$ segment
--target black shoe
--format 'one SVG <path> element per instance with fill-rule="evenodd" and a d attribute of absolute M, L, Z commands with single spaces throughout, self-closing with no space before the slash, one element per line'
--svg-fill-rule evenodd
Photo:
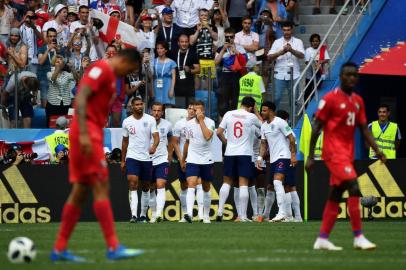
<path fill-rule="evenodd" d="M 136 223 L 137 221 L 137 217 L 136 216 L 132 216 L 129 222 L 132 223 Z"/>
<path fill-rule="evenodd" d="M 320 8 L 313 8 L 313 13 L 311 14 L 316 15 L 321 14 L 321 12 Z"/>
<path fill-rule="evenodd" d="M 184 215 L 185 220 L 189 223 L 192 223 L 192 220 L 190 216 L 186 214 L 187 215 Z"/>
<path fill-rule="evenodd" d="M 163 218 L 161 217 L 157 217 L 156 219 L 156 223 L 159 223 L 163 221 Z"/>
<path fill-rule="evenodd" d="M 337 13 L 336 9 L 334 8 L 330 8 L 329 13 L 330 14 L 336 15 Z"/>
<path fill-rule="evenodd" d="M 144 216 L 142 216 L 138 218 L 137 222 L 140 223 L 148 223 L 148 221 L 146 217 Z"/>
<path fill-rule="evenodd" d="M 223 216 L 217 216 L 216 218 L 216 222 L 222 222 L 223 218 Z"/>

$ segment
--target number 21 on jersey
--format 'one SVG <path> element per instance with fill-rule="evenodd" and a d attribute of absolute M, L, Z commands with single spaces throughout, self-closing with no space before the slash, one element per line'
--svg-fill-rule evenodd
<path fill-rule="evenodd" d="M 355 112 L 348 112 L 347 117 L 346 125 L 347 124 L 349 126 L 354 126 L 355 124 Z"/>

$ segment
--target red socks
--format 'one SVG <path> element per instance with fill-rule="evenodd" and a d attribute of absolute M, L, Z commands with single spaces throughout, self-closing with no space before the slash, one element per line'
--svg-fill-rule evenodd
<path fill-rule="evenodd" d="M 352 196 L 347 199 L 347 204 L 350 217 L 350 219 L 354 236 L 357 237 L 361 235 L 362 234 L 361 219 L 360 209 L 359 205 L 360 199 L 359 197 Z"/>
<path fill-rule="evenodd" d="M 110 201 L 106 199 L 107 200 L 98 201 L 94 201 L 93 206 L 94 212 L 98 220 L 102 230 L 106 242 L 109 249 L 113 249 L 113 250 L 117 248 L 119 243 L 115 232 L 113 215 L 111 206 Z"/>
<path fill-rule="evenodd" d="M 319 237 L 322 238 L 328 238 L 330 233 L 334 226 L 339 210 L 339 203 L 329 200 L 328 200 L 325 206 L 323 214 L 322 225 L 321 225 Z"/>
<path fill-rule="evenodd" d="M 80 217 L 81 212 L 81 208 L 77 206 L 70 204 L 65 204 L 65 205 L 62 212 L 62 218 L 60 227 L 54 247 L 55 250 L 60 252 L 65 250 L 67 245 L 67 243 L 74 228 Z"/>

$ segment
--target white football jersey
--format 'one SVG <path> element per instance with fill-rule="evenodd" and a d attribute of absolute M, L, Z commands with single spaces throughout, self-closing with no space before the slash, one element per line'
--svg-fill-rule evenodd
<path fill-rule="evenodd" d="M 151 157 L 149 151 L 151 144 L 152 133 L 158 132 L 156 125 L 156 119 L 149 115 L 144 113 L 140 119 L 135 119 L 132 115 L 128 117 L 124 120 L 122 125 L 123 129 L 123 137 L 129 137 L 129 145 L 128 145 L 126 158 L 131 158 L 140 161 L 151 161 Z"/>
<path fill-rule="evenodd" d="M 219 126 L 223 129 L 227 131 L 227 144 L 225 154 L 225 156 L 253 156 L 253 141 L 251 137 L 252 129 L 253 126 L 260 128 L 261 124 L 258 118 L 254 114 L 247 111 L 243 109 L 238 109 L 227 112 L 224 116 Z"/>
<path fill-rule="evenodd" d="M 165 162 L 168 162 L 168 137 L 172 137 L 172 124 L 168 121 L 164 119 L 161 118 L 159 124 L 157 125 L 157 129 L 159 133 L 159 144 L 156 151 L 152 156 L 153 166 L 158 165 Z M 151 146 L 153 143 L 153 138 L 151 138 Z"/>
<path fill-rule="evenodd" d="M 183 150 L 186 139 L 186 135 L 187 131 L 186 128 L 186 124 L 188 120 L 186 118 L 182 118 L 175 123 L 173 130 L 173 136 L 179 138 L 179 141 L 180 151 L 183 156 Z"/>
<path fill-rule="evenodd" d="M 270 162 L 272 163 L 280 159 L 291 159 L 291 154 L 289 145 L 289 141 L 285 138 L 294 132 L 292 130 L 286 121 L 278 117 L 275 117 L 272 122 L 268 123 L 267 121 L 262 124 L 261 129 L 261 139 L 267 140 L 268 146 L 269 146 Z"/>
<path fill-rule="evenodd" d="M 203 135 L 200 125 L 195 118 L 193 118 L 187 122 L 186 127 L 187 132 L 186 137 L 189 141 L 188 153 L 187 157 L 186 162 L 196 164 L 210 164 L 214 163 L 214 159 L 211 150 L 211 145 L 213 138 L 206 140 Z M 213 120 L 207 117 L 205 117 L 204 121 L 208 129 L 214 132 L 215 128 L 215 124 Z"/>
<path fill-rule="evenodd" d="M 252 129 L 251 137 L 253 141 L 253 150 L 252 161 L 255 162 L 256 162 L 259 155 L 261 142 L 261 129 L 255 126 L 253 126 Z"/>

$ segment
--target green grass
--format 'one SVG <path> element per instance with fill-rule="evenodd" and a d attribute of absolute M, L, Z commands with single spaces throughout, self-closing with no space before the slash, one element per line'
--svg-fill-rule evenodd
<path fill-rule="evenodd" d="M 406 222 L 375 221 L 363 223 L 367 237 L 378 244 L 378 249 L 374 251 L 357 251 L 352 248 L 352 238 L 349 222 L 338 222 L 330 239 L 335 243 L 345 248 L 343 252 L 313 251 L 312 246 L 320 226 L 320 222 L 296 223 L 263 224 L 254 223 L 246 224 L 229 222 L 206 224 L 180 224 L 173 222 L 166 222 L 159 224 L 139 224 L 117 223 L 116 227 L 122 243 L 130 247 L 145 249 L 146 253 L 142 256 L 131 260 L 112 263 L 106 261 L 104 242 L 97 223 L 79 223 L 70 242 L 70 249 L 92 261 L 90 263 L 78 265 L 68 264 L 58 264 L 58 269 L 94 269 L 98 270 L 111 269 L 244 269 L 341 269 L 406 269 Z M 48 257 L 59 223 L 50 224 L 0 224 L 0 269 L 57 269 L 49 262 Z M 38 251 L 36 260 L 28 265 L 14 265 L 9 263 L 5 255 L 9 241 L 15 236 L 26 236 L 34 240 Z"/>

